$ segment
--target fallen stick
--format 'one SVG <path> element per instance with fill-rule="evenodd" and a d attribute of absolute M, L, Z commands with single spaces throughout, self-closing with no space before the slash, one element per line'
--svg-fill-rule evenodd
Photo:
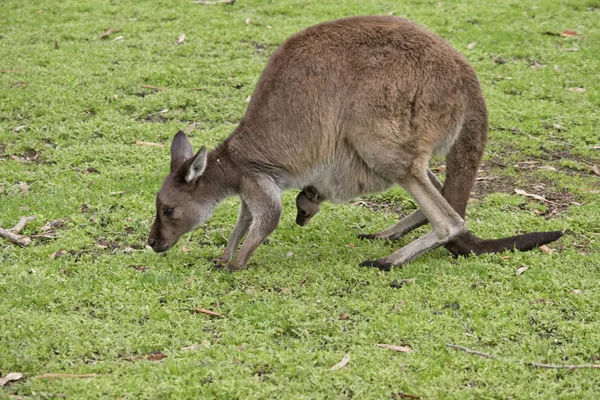
<path fill-rule="evenodd" d="M 223 4 L 234 4 L 236 0 L 228 0 L 210 1 L 200 0 L 196 0 L 191 2 L 194 4 L 212 5 Z"/>
<path fill-rule="evenodd" d="M 170 88 L 164 87 L 157 87 L 157 86 L 142 84 L 144 85 L 141 85 L 142 88 L 146 88 L 156 90 L 167 90 Z"/>
<path fill-rule="evenodd" d="M 570 370 L 579 369 L 600 369 L 600 364 L 580 364 L 570 365 L 548 364 L 532 362 L 500 358 L 489 354 L 470 349 L 465 347 L 452 344 L 446 344 L 447 347 L 453 348 L 457 350 L 472 354 L 478 355 L 482 357 L 501 360 L 506 362 L 521 363 L 535 368 L 550 369 L 566 369 Z"/>
<path fill-rule="evenodd" d="M 0 228 L 0 237 L 4 238 L 13 243 L 24 247 L 28 246 L 31 242 L 31 238 L 29 236 L 19 235 L 19 233 L 26 227 L 27 223 L 35 219 L 35 216 L 31 216 L 27 217 L 22 217 L 19 221 L 13 228 L 7 229 Z"/>
<path fill-rule="evenodd" d="M 21 232 L 29 222 L 35 220 L 36 216 L 27 216 L 25 217 L 21 217 L 19 221 L 14 227 L 10 229 L 11 232 L 17 234 Z"/>
<path fill-rule="evenodd" d="M 90 378 L 107 375 L 108 374 L 68 374 L 48 373 L 50 374 L 45 374 L 34 377 L 37 379 L 52 379 L 73 378 Z"/>

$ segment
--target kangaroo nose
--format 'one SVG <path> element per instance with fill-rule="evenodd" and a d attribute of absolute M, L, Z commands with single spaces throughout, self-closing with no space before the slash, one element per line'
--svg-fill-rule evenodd
<path fill-rule="evenodd" d="M 152 237 L 148 239 L 148 244 L 152 247 L 154 247 L 156 245 L 157 241 L 154 237 Z"/>

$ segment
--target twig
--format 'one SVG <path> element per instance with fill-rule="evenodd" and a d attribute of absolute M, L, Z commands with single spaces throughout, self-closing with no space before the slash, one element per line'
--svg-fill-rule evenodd
<path fill-rule="evenodd" d="M 469 329 L 465 322 L 462 319 L 457 311 L 455 311 L 455 314 L 458 319 L 461 323 L 462 324 L 465 331 L 468 336 L 472 336 L 473 334 L 473 333 L 472 329 Z"/>
<path fill-rule="evenodd" d="M 147 88 L 155 90 L 167 90 L 170 88 L 166 87 L 158 87 L 156 86 L 143 84 L 143 85 L 140 86 L 143 88 Z"/>
<path fill-rule="evenodd" d="M 299 285 L 301 285 L 305 283 L 308 279 L 308 273 L 305 273 L 304 277 L 299 281 Z"/>
<path fill-rule="evenodd" d="M 446 346 L 452 348 L 471 354 L 475 354 L 484 357 L 494 359 L 498 359 L 498 357 L 485 353 L 470 349 L 465 347 L 452 344 L 446 344 Z"/>
<path fill-rule="evenodd" d="M 22 231 L 26 227 L 27 223 L 35 219 L 35 216 L 30 216 L 28 217 L 22 217 L 19 221 L 13 228 L 7 229 L 0 228 L 0 237 L 4 238 L 13 243 L 24 247 L 29 245 L 31 243 L 31 239 L 29 236 L 19 235 L 18 233 Z"/>
<path fill-rule="evenodd" d="M 228 0 L 210 1 L 200 0 L 196 0 L 191 2 L 194 4 L 212 5 L 223 4 L 234 4 L 236 0 Z"/>
<path fill-rule="evenodd" d="M 600 365 L 596 364 L 591 364 L 569 365 L 564 365 L 546 364 L 531 362 L 529 363 L 525 363 L 531 366 L 536 368 L 553 369 L 566 369 L 570 370 L 577 369 L 600 369 Z"/>
<path fill-rule="evenodd" d="M 99 39 L 102 39 L 110 36 L 112 34 L 121 31 L 121 28 L 114 28 L 110 27 L 106 32 L 102 33 L 99 37 Z"/>
<path fill-rule="evenodd" d="M 570 370 L 579 369 L 600 369 L 600 364 L 586 364 L 566 365 L 548 364 L 507 359 L 501 358 L 485 353 L 470 349 L 465 347 L 452 344 L 446 344 L 447 347 L 453 348 L 457 350 L 472 354 L 478 355 L 482 357 L 501 360 L 506 362 L 521 363 L 535 368 L 552 369 L 566 369 Z"/>
<path fill-rule="evenodd" d="M 72 378 L 90 378 L 108 375 L 106 374 L 66 374 L 48 373 L 50 374 L 45 374 L 34 377 L 37 379 L 51 379 Z"/>
<path fill-rule="evenodd" d="M 191 88 L 191 90 L 197 91 L 208 90 L 208 88 L 206 87 L 197 87 L 195 88 Z"/>

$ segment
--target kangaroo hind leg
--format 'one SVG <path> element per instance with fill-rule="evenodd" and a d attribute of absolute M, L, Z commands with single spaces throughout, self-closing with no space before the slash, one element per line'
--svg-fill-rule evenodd
<path fill-rule="evenodd" d="M 463 234 L 467 229 L 464 221 L 440 193 L 439 186 L 433 183 L 429 173 L 425 167 L 420 173 L 403 177 L 398 183 L 412 196 L 421 208 L 404 219 L 409 219 L 413 215 L 421 212 L 432 227 L 431 231 L 388 256 L 381 259 L 364 261 L 360 266 L 374 267 L 384 270 L 388 270 L 393 266 L 400 266 L 407 263 L 427 251 L 445 244 Z"/>
<path fill-rule="evenodd" d="M 373 234 L 360 234 L 356 236 L 361 239 L 380 239 L 395 240 L 399 239 L 410 232 L 428 223 L 428 219 L 420 208 L 401 220 L 386 230 Z M 429 170 L 427 170 L 428 177 L 431 182 L 440 193 L 442 190 L 442 184 L 436 176 Z"/>

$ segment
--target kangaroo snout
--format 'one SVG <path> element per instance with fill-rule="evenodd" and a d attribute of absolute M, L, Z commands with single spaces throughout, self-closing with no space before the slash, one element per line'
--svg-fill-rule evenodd
<path fill-rule="evenodd" d="M 152 248 L 154 252 L 159 253 L 167 251 L 171 246 L 162 238 L 154 236 L 150 236 L 148 239 L 148 245 Z"/>

